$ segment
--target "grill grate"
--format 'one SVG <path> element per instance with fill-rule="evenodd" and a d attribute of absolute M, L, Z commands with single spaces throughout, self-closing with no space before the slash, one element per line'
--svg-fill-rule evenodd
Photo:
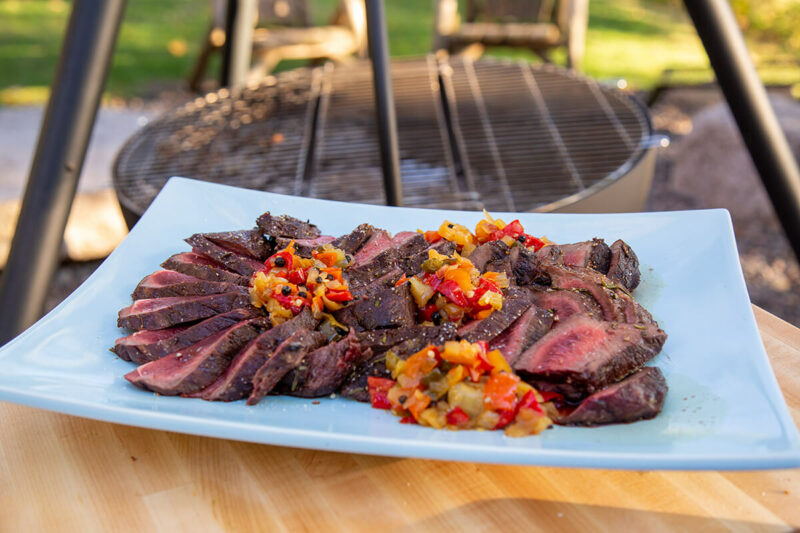
<path fill-rule="evenodd" d="M 651 133 L 648 115 L 624 94 L 554 68 L 494 60 L 471 61 L 455 58 L 439 62 L 431 55 L 423 60 L 393 61 L 392 73 L 405 204 L 409 206 L 520 211 L 547 210 L 549 205 L 575 195 L 589 194 L 600 185 L 623 175 L 645 152 Z M 115 185 L 123 207 L 140 215 L 170 176 L 179 175 L 279 193 L 370 203 L 385 202 L 375 121 L 371 68 L 367 62 L 286 72 L 233 98 L 225 89 L 195 100 L 144 127 L 122 148 L 115 166 Z"/>

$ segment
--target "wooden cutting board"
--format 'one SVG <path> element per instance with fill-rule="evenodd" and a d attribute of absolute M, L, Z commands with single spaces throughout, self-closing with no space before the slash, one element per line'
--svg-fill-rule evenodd
<path fill-rule="evenodd" d="M 731 473 L 637 472 L 506 466 L 379 457 L 286 448 L 183 435 L 88 420 L 0 402 L 0 531 L 102 530 L 297 531 L 533 531 L 582 530 L 650 531 L 743 530 L 785 531 L 800 527 L 800 470 Z M 795 422 L 800 422 L 800 330 L 755 307 L 761 334 Z"/>

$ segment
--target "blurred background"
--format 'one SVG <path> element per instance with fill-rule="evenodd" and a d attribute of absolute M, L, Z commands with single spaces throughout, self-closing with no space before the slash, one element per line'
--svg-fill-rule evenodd
<path fill-rule="evenodd" d="M 655 128 L 668 134 L 671 141 L 660 147 L 647 210 L 662 210 L 725 207 L 733 214 L 741 259 L 752 301 L 790 322 L 800 326 L 800 269 L 781 230 L 722 96 L 715 85 L 705 52 L 679 0 L 590 0 L 582 73 L 630 93 L 650 108 Z M 188 81 L 209 35 L 215 11 L 208 0 L 130 0 L 125 13 L 98 119 L 65 239 L 64 258 L 48 302 L 50 309 L 82 282 L 127 233 L 111 185 L 111 167 L 116 154 L 131 135 L 154 118 L 197 96 L 188 89 Z M 0 267 L 5 261 L 62 40 L 71 5 L 65 0 L 0 0 Z M 796 155 L 800 153 L 800 3 L 795 0 L 732 0 L 732 4 L 755 63 Z M 431 0 L 386 1 L 391 56 L 422 56 L 432 49 L 435 4 Z M 317 25 L 330 24 L 339 4 L 338 0 L 309 0 L 311 22 Z M 541 62 L 542 58 L 523 49 L 491 48 L 485 55 Z M 218 54 L 210 56 L 201 90 L 214 90 L 220 60 Z M 306 65 L 305 61 L 293 60 L 279 62 L 276 73 Z M 550 56 L 554 63 L 565 64 L 566 50 L 556 48 Z"/>

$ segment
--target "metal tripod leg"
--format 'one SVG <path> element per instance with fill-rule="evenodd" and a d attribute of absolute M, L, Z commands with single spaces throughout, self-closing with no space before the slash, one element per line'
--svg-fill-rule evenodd
<path fill-rule="evenodd" d="M 39 318 L 59 259 L 59 253 L 66 223 L 79 178 L 125 6 L 123 0 L 74 0 L 72 9 L 35 154 L 7 264 L 0 280 L 0 345 L 4 344 Z"/>
<path fill-rule="evenodd" d="M 731 8 L 726 0 L 685 0 L 685 4 L 706 50 L 720 86 L 741 132 L 742 136 L 796 255 L 800 260 L 800 170 L 769 101 L 764 87 L 757 74 Z"/>

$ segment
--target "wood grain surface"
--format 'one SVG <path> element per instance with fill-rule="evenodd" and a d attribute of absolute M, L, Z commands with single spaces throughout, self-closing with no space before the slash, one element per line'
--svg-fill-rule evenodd
<path fill-rule="evenodd" d="M 504 466 L 355 455 L 252 444 L 135 428 L 63 415 L 0 402 L 0 531 L 141 531 L 154 529 L 172 531 L 428 531 L 706 531 L 729 530 L 787 531 L 800 527 L 800 470 L 731 473 L 637 472 Z M 774 369 L 795 421 L 800 423 L 800 330 L 757 308 L 756 317 Z"/>

